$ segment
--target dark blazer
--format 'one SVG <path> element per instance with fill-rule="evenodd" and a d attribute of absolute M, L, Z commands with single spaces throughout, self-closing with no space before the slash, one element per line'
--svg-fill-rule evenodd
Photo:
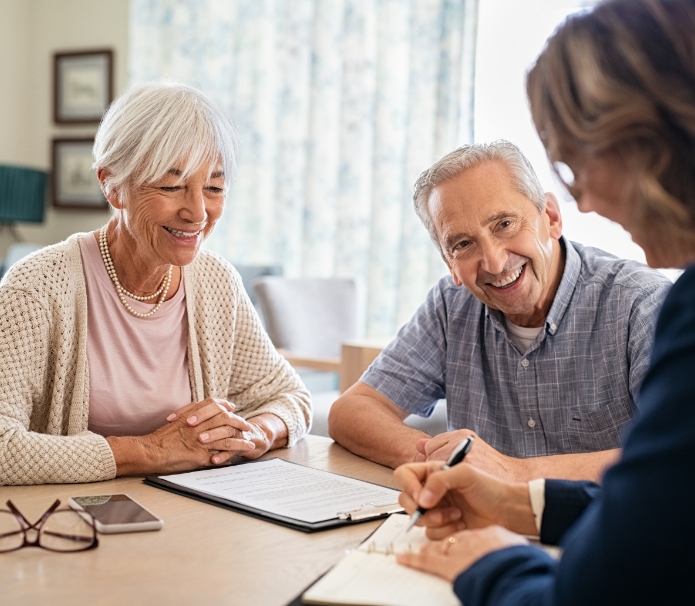
<path fill-rule="evenodd" d="M 591 502 L 600 495 L 601 489 L 597 483 L 587 481 L 577 482 L 563 480 L 545 480 L 545 507 L 543 513 L 540 536 L 541 543 L 549 545 L 557 545 L 565 533 L 580 517 Z"/>
<path fill-rule="evenodd" d="M 628 433 L 620 461 L 606 472 L 602 489 L 573 526 L 562 536 L 563 556 L 558 563 L 538 549 L 530 546 L 511 547 L 484 556 L 455 580 L 454 589 L 465 605 L 514 605 L 641 606 L 695 604 L 695 269 L 694 265 L 682 275 L 667 297 L 659 317 L 650 368 L 643 383 L 640 399 L 641 415 Z"/>

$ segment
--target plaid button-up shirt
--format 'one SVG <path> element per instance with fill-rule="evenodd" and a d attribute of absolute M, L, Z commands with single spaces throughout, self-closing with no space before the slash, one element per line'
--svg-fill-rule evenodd
<path fill-rule="evenodd" d="M 561 239 L 566 256 L 562 279 L 542 330 L 525 353 L 521 353 L 510 337 L 501 313 L 484 305 L 464 287 L 457 287 L 447 275 L 430 292 L 425 302 L 360 379 L 406 412 L 429 417 L 437 401 L 446 398 L 449 430 L 467 428 L 479 433 L 480 437 L 504 455 L 526 457 L 605 450 L 620 446 L 623 429 L 636 412 L 639 388 L 649 363 L 650 351 L 658 311 L 671 284 L 663 275 L 636 262 L 622 260 L 599 250 Z"/>

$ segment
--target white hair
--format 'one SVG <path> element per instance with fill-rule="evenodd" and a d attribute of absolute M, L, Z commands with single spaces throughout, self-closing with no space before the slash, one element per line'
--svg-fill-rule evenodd
<path fill-rule="evenodd" d="M 127 198 L 128 191 L 161 179 L 172 167 L 180 168 L 183 180 L 205 165 L 209 165 L 211 173 L 221 167 L 228 187 L 235 168 L 237 149 L 237 132 L 231 120 L 206 94 L 190 86 L 176 82 L 161 81 L 147 83 L 130 88 L 113 102 L 104 116 L 97 132 L 93 149 L 94 168 L 108 170 L 105 186 L 107 194 L 115 190 L 121 198 Z"/>
<path fill-rule="evenodd" d="M 527 197 L 542 213 L 546 203 L 544 191 L 531 164 L 518 147 L 506 140 L 498 140 L 490 143 L 480 143 L 465 145 L 444 156 L 428 169 L 422 173 L 415 183 L 413 200 L 416 213 L 429 232 L 434 243 L 440 248 L 436 230 L 429 214 L 428 201 L 432 190 L 439 185 L 486 161 L 502 161 L 509 168 L 513 187 L 520 193 Z"/>

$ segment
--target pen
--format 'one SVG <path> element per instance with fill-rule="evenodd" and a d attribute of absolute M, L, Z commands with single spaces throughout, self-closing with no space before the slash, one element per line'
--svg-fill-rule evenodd
<path fill-rule="evenodd" d="M 470 450 L 473 444 L 474 440 L 473 436 L 469 436 L 457 445 L 443 466 L 442 470 L 448 469 L 462 462 L 467 454 Z M 408 532 L 422 517 L 427 511 L 424 507 L 421 506 L 412 514 L 405 532 Z"/>

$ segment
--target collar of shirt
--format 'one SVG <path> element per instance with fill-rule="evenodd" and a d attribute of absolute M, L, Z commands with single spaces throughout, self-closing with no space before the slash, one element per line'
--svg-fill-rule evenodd
<path fill-rule="evenodd" d="M 574 292 L 581 268 L 581 258 L 570 241 L 561 235 L 560 243 L 565 255 L 565 264 L 562 278 L 545 323 L 548 333 L 552 335 L 556 333 Z M 486 314 L 490 319 L 497 330 L 506 332 L 503 314 L 498 310 L 485 306 Z"/>

